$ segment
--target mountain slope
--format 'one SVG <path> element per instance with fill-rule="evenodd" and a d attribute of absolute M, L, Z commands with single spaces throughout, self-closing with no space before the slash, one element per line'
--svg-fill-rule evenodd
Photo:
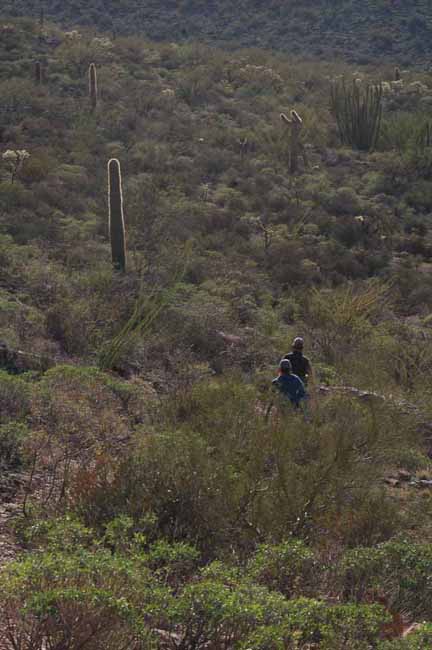
<path fill-rule="evenodd" d="M 5 16 L 39 16 L 42 3 L 46 17 L 61 21 L 68 26 L 76 24 L 93 26 L 99 29 L 121 33 L 140 33 L 158 40 L 202 39 L 219 44 L 232 44 L 236 46 L 278 49 L 299 55 L 325 58 L 340 56 L 354 62 L 391 61 L 404 65 L 413 64 L 427 66 L 432 50 L 432 8 L 428 0 L 414 0 L 408 3 L 397 0 L 367 0 L 361 3 L 350 0 L 312 0 L 308 2 L 244 0 L 234 3 L 223 0 L 214 1 L 186 0 L 182 2 L 153 0 L 97 0 L 64 2 L 57 0 L 5 0 L 3 12 Z"/>

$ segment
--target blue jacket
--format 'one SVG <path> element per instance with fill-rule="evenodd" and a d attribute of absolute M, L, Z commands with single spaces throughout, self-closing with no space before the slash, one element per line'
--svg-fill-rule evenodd
<path fill-rule="evenodd" d="M 280 393 L 282 395 L 290 400 L 295 406 L 299 406 L 300 401 L 305 398 L 306 394 L 304 384 L 298 376 L 293 374 L 289 374 L 287 375 L 281 375 L 273 380 L 272 384 Z"/>

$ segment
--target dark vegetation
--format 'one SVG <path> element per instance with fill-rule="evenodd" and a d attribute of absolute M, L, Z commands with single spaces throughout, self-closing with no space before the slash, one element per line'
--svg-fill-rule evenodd
<path fill-rule="evenodd" d="M 59 21 L 67 28 L 78 25 L 95 27 L 104 32 L 123 35 L 140 34 L 156 40 L 169 41 L 205 40 L 216 45 L 227 45 L 231 47 L 256 47 L 281 50 L 302 58 L 320 58 L 329 59 L 340 57 L 349 61 L 364 64 L 378 60 L 391 62 L 396 59 L 403 65 L 419 64 L 429 69 L 432 50 L 432 8 L 428 0 L 364 0 L 360 2 L 353 0 L 309 0 L 300 2 L 292 0 L 192 0 L 131 0 L 122 2 L 117 0 L 70 0 L 66 2 L 59 0 L 2 0 L 3 15 L 14 17 L 31 16 L 37 20 L 42 12 L 49 19 Z"/>
<path fill-rule="evenodd" d="M 22 474 L 21 508 L 14 525 L 25 553 L 2 570 L 0 581 L 0 640 L 8 648 L 116 649 L 120 648 L 235 649 L 413 650 L 432 646 L 432 490 L 419 487 L 431 477 L 430 444 L 432 347 L 430 314 L 432 303 L 432 153 L 430 137 L 431 74 L 403 69 L 396 85 L 394 66 L 351 68 L 347 64 L 303 63 L 254 49 L 228 53 L 196 43 L 167 44 L 60 29 L 25 19 L 3 22 L 0 34 L 0 339 L 23 354 L 0 373 L 0 462 L 3 474 Z M 319 382 L 331 388 L 327 397 L 314 396 L 309 421 L 277 411 L 266 421 L 270 382 L 277 360 L 297 333 L 304 334 Z M 342 74 L 360 90 L 358 102 L 382 80 L 379 131 L 371 139 L 341 143 L 341 129 L 330 109 L 331 81 Z M 107 161 L 121 161 L 127 256 L 125 272 L 113 268 L 108 234 Z M 360 400 L 335 388 L 348 384 L 386 395 Z M 398 474 L 411 477 L 404 487 L 392 488 L 383 479 Z M 404 640 L 401 631 L 414 621 L 422 625 Z M 121 214 L 117 175 L 114 211 Z"/>

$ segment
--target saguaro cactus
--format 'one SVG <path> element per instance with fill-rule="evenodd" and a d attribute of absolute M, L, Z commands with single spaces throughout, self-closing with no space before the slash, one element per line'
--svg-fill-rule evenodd
<path fill-rule="evenodd" d="M 364 151 L 370 151 L 375 147 L 380 132 L 382 109 L 382 96 L 383 90 L 381 84 L 376 85 L 357 83 L 357 80 L 353 80 L 352 85 L 347 85 L 344 79 L 340 82 L 333 82 L 331 89 L 331 110 L 336 119 L 342 144 L 347 144 L 356 149 Z"/>
<path fill-rule="evenodd" d="M 41 84 L 43 79 L 43 75 L 41 63 L 40 61 L 36 61 L 35 63 L 34 70 L 35 78 L 35 82 L 40 85 Z"/>
<path fill-rule="evenodd" d="M 290 118 L 285 114 L 281 112 L 280 117 L 283 122 L 288 125 L 290 131 L 289 154 L 289 170 L 292 175 L 298 170 L 298 157 L 301 152 L 303 158 L 305 167 L 308 167 L 308 162 L 305 149 L 301 139 L 301 131 L 303 127 L 303 122 L 298 113 L 293 109 L 290 114 Z"/>
<path fill-rule="evenodd" d="M 115 269 L 125 272 L 126 268 L 125 229 L 124 223 L 122 190 L 121 171 L 120 164 L 117 159 L 110 159 L 108 162 L 108 192 L 109 214 L 109 228 L 112 256 L 112 261 Z"/>
<path fill-rule="evenodd" d="M 97 72 L 95 64 L 91 63 L 89 67 L 88 73 L 89 89 L 89 93 L 91 109 L 93 112 L 96 108 L 98 99 Z"/>
<path fill-rule="evenodd" d="M 395 67 L 394 72 L 394 80 L 396 81 L 400 81 L 401 79 L 401 74 L 400 69 L 399 67 Z"/>

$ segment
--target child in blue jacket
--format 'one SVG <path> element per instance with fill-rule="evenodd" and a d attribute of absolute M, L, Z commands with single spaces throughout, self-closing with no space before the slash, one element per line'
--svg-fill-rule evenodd
<path fill-rule="evenodd" d="M 280 375 L 272 381 L 272 385 L 278 390 L 280 394 L 290 400 L 295 408 L 299 408 L 301 400 L 306 399 L 306 393 L 304 385 L 300 378 L 296 375 L 292 373 L 292 367 L 290 361 L 287 359 L 282 359 L 279 365 Z"/>

